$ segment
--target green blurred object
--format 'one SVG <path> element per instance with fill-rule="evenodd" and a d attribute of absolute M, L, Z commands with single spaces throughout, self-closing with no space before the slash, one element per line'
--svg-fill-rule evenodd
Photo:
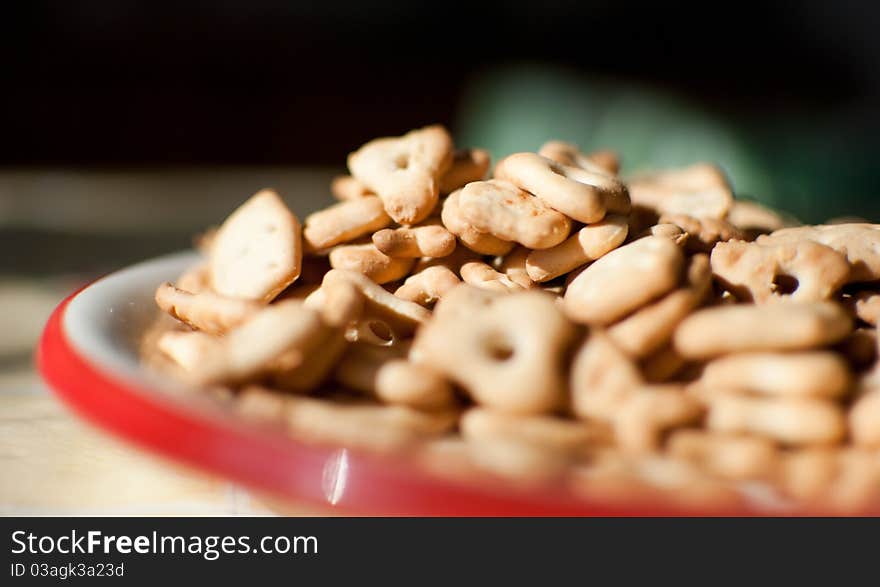
<path fill-rule="evenodd" d="M 814 223 L 841 216 L 857 216 L 871 220 L 880 220 L 880 178 L 875 171 L 878 140 L 869 130 L 847 122 L 843 113 L 831 112 L 821 121 L 810 119 L 732 120 L 714 114 L 697 104 L 663 91 L 621 82 L 592 80 L 570 70 L 530 62 L 489 72 L 474 79 L 463 99 L 455 135 L 461 144 L 487 147 L 496 159 L 516 151 L 534 151 L 549 138 L 575 142 L 584 149 L 613 148 L 622 155 L 625 175 L 644 169 L 684 165 L 698 161 L 711 161 L 720 164 L 732 179 L 737 195 L 749 197 L 786 211 L 804 221 Z"/>

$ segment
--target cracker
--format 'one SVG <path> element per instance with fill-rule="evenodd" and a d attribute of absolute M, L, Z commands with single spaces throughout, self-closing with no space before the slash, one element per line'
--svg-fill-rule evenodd
<path fill-rule="evenodd" d="M 193 328 L 211 334 L 221 334 L 242 323 L 259 311 L 263 304 L 250 300 L 226 297 L 209 292 L 191 293 L 175 287 L 168 282 L 159 286 L 155 295 L 155 300 L 160 309 Z"/>
<path fill-rule="evenodd" d="M 441 215 L 443 224 L 452 234 L 456 235 L 465 247 L 479 254 L 492 255 L 505 255 L 514 247 L 514 243 L 508 240 L 503 240 L 487 232 L 478 230 L 461 214 L 460 201 L 461 190 L 457 190 L 448 196 L 443 204 Z M 461 252 L 462 247 L 455 249 Z"/>
<path fill-rule="evenodd" d="M 407 301 L 414 302 L 425 307 L 433 306 L 441 297 L 461 282 L 458 276 L 450 269 L 442 265 L 434 265 L 411 275 L 394 293 L 395 296 Z"/>
<path fill-rule="evenodd" d="M 546 142 L 539 150 L 538 154 L 566 166 L 590 169 L 597 166 L 609 174 L 617 175 L 620 168 L 620 159 L 616 152 L 609 150 L 601 150 L 588 153 L 582 152 L 576 144 L 555 140 Z"/>
<path fill-rule="evenodd" d="M 832 248 L 845 256 L 851 267 L 849 282 L 864 282 L 880 280 L 880 225 L 864 223 L 848 223 L 844 224 L 794 227 L 781 229 L 770 234 L 758 237 L 757 242 L 761 244 L 780 244 L 799 243 L 806 239 Z"/>
<path fill-rule="evenodd" d="M 441 225 L 432 223 L 413 227 L 403 227 L 395 229 L 384 229 L 373 234 L 372 239 L 373 243 L 380 252 L 392 257 L 408 257 L 413 258 L 424 257 L 441 258 L 452 254 L 456 246 L 456 239 L 454 235 Z"/>
<path fill-rule="evenodd" d="M 709 430 L 721 433 L 752 434 L 769 438 L 787 446 L 834 445 L 844 439 L 846 432 L 846 420 L 840 407 L 833 402 L 823 399 L 800 397 L 755 397 L 738 393 L 725 392 L 714 394 L 710 397 L 706 425 Z"/>
<path fill-rule="evenodd" d="M 658 214 L 684 214 L 699 218 L 725 218 L 734 203 L 732 189 L 724 174 L 718 167 L 707 163 L 699 163 L 685 168 L 663 170 L 638 176 L 628 182 L 632 203 L 653 210 Z"/>
<path fill-rule="evenodd" d="M 711 251 L 716 243 L 734 240 L 746 240 L 746 234 L 738 229 L 735 225 L 723 219 L 711 218 L 697 218 L 683 214 L 665 214 L 660 216 L 659 220 L 660 224 L 672 224 L 681 228 L 688 236 L 685 243 L 686 247 L 689 251 L 706 253 Z"/>
<path fill-rule="evenodd" d="M 401 257 L 390 257 L 378 250 L 373 243 L 359 245 L 344 245 L 334 248 L 329 255 L 330 265 L 335 269 L 353 271 L 361 273 L 374 282 L 380 284 L 391 282 L 402 278 L 407 275 L 414 264 L 414 259 Z"/>
<path fill-rule="evenodd" d="M 836 353 L 829 351 L 808 351 L 793 353 L 780 353 L 758 352 L 737 354 L 715 359 L 708 364 L 703 372 L 702 383 L 708 387 L 715 388 L 740 390 L 769 395 L 829 398 L 838 398 L 848 390 L 852 379 L 847 363 Z"/>
<path fill-rule="evenodd" d="M 880 318 L 880 292 L 872 291 L 861 291 L 852 295 L 852 306 L 857 317 L 861 320 L 871 325 L 876 327 Z"/>
<path fill-rule="evenodd" d="M 509 182 L 541 199 L 554 209 L 575 220 L 589 224 L 600 221 L 608 212 L 627 214 L 630 210 L 630 199 L 626 185 L 614 175 L 583 159 L 577 167 L 564 165 L 535 153 L 516 153 L 500 161 L 495 167 L 495 178 Z"/>
<path fill-rule="evenodd" d="M 228 217 L 218 230 L 211 249 L 209 264 L 212 288 L 217 293 L 228 297 L 248 299 L 266 302 L 270 301 L 295 280 L 301 274 L 302 248 L 300 224 L 295 215 L 290 212 L 277 193 L 271 190 L 262 190 L 253 196 Z"/>
<path fill-rule="evenodd" d="M 849 279 L 850 267 L 845 257 L 831 248 L 808 240 L 797 242 L 774 243 L 770 242 L 747 243 L 742 241 L 719 242 L 712 251 L 711 260 L 713 273 L 725 287 L 740 299 L 762 303 L 786 298 L 795 301 L 817 301 L 830 299 Z"/>
<path fill-rule="evenodd" d="M 812 349 L 832 344 L 845 338 L 852 331 L 852 320 L 842 307 L 832 302 L 814 302 L 810 303 L 783 303 L 763 306 L 745 305 L 718 306 L 697 311 L 686 318 L 676 330 L 673 339 L 676 348 L 683 356 L 694 359 L 704 359 L 730 353 L 757 351 L 788 351 Z"/>
<path fill-rule="evenodd" d="M 382 202 L 377 196 L 365 196 L 358 198 L 341 202 L 310 215 L 306 219 L 303 234 L 306 244 L 313 250 L 320 250 L 351 241 L 385 227 L 391 223 L 391 219 L 386 213 Z"/>
<path fill-rule="evenodd" d="M 567 314 L 574 322 L 605 325 L 612 323 L 673 289 L 679 282 L 684 259 L 681 249 L 667 239 L 653 236 L 637 240 L 612 251 L 590 265 L 570 283 L 564 297 L 564 307 Z"/>
<path fill-rule="evenodd" d="M 572 340 L 575 331 L 557 308 L 551 297 L 541 292 L 529 291 L 500 295 L 462 284 L 444 296 L 436 306 L 434 318 L 417 331 L 412 353 L 413 360 L 427 365 L 459 385 L 472 397 L 483 405 L 512 413 L 546 413 L 562 406 L 566 387 L 563 360 L 564 351 Z"/>
<path fill-rule="evenodd" d="M 375 194 L 353 177 L 349 175 L 340 175 L 333 178 L 330 188 L 332 195 L 338 200 L 343 201 L 354 200 Z"/>
<path fill-rule="evenodd" d="M 365 314 L 386 320 L 392 327 L 398 335 L 405 336 L 413 333 L 416 327 L 430 319 L 431 315 L 429 311 L 417 304 L 397 297 L 381 287 L 362 274 L 356 272 L 333 269 L 324 276 L 324 284 L 330 285 L 337 281 L 344 280 L 351 282 L 362 292 L 366 299 Z"/>
<path fill-rule="evenodd" d="M 610 421 L 619 408 L 633 392 L 643 384 L 643 379 L 635 363 L 613 343 L 604 331 L 595 328 L 575 354 L 570 371 L 571 409 L 578 417 Z"/>
<path fill-rule="evenodd" d="M 438 202 L 440 179 L 452 164 L 453 154 L 452 141 L 446 129 L 438 124 L 409 132 L 405 136 L 374 139 L 349 155 L 348 166 L 352 176 L 382 199 L 386 212 L 397 222 L 403 224 L 414 224 L 428 217 Z"/>
<path fill-rule="evenodd" d="M 454 152 L 451 166 L 440 180 L 439 189 L 441 194 L 449 194 L 463 187 L 468 183 L 485 179 L 490 165 L 490 153 L 484 149 L 459 149 Z"/>
<path fill-rule="evenodd" d="M 566 239 L 572 226 L 569 218 L 553 209 L 541 200 L 527 193 L 511 183 L 499 179 L 468 183 L 461 191 L 459 197 L 459 207 L 462 217 L 477 230 L 503 240 L 517 242 L 532 249 L 542 249 L 554 246 Z"/>
<path fill-rule="evenodd" d="M 633 357 L 642 358 L 654 352 L 669 341 L 679 323 L 695 308 L 702 302 L 710 288 L 711 282 L 711 274 L 708 257 L 704 255 L 696 255 L 690 259 L 685 286 L 668 293 L 657 301 L 646 306 L 608 328 L 608 334 L 620 348 Z"/>
<path fill-rule="evenodd" d="M 563 242 L 551 248 L 532 251 L 526 259 L 526 271 L 530 279 L 539 283 L 548 281 L 565 274 L 585 264 L 600 258 L 622 244 L 629 232 L 625 216 L 609 215 L 599 222 L 584 227 Z"/>

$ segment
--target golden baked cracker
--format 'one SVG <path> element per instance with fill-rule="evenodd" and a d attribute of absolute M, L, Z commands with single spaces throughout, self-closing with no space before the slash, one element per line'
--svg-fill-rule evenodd
<path fill-rule="evenodd" d="M 778 230 L 768 235 L 762 235 L 756 240 L 760 244 L 780 244 L 799 243 L 805 240 L 816 242 L 829 247 L 845 256 L 851 267 L 849 282 L 863 282 L 880 280 L 880 225 L 864 223 L 847 223 L 843 224 L 795 227 Z"/>
<path fill-rule="evenodd" d="M 637 176 L 628 181 L 630 196 L 633 204 L 653 210 L 658 214 L 684 214 L 699 218 L 725 218 L 733 204 L 733 195 L 731 186 L 723 172 L 717 166 L 706 163 L 700 163 L 677 169 L 666 169 Z"/>
<path fill-rule="evenodd" d="M 456 237 L 439 223 L 424 224 L 413 227 L 404 227 L 380 230 L 372 235 L 372 241 L 378 250 L 391 257 L 408 257 L 412 258 L 425 257 L 439 258 L 448 256 L 454 251 L 456 244 Z"/>
<path fill-rule="evenodd" d="M 490 154 L 484 149 L 459 149 L 454 152 L 452 164 L 440 180 L 439 189 L 441 194 L 449 194 L 463 187 L 468 183 L 485 179 L 490 163 Z"/>
<path fill-rule="evenodd" d="M 412 131 L 400 137 L 381 138 L 370 141 L 348 156 L 349 171 L 356 179 L 382 199 L 387 213 L 397 222 L 403 224 L 414 224 L 428 217 L 438 201 L 440 179 L 452 164 L 453 152 L 452 141 L 446 129 L 439 125 L 434 125 Z"/>
<path fill-rule="evenodd" d="M 592 329 L 587 338 L 576 352 L 571 365 L 569 385 L 571 392 L 571 407 L 574 414 L 581 418 L 589 419 L 612 420 L 616 412 L 631 394 L 643 384 L 643 379 L 635 363 L 612 342 L 605 332 L 600 329 Z"/>
<path fill-rule="evenodd" d="M 502 180 L 488 180 L 467 184 L 461 191 L 459 197 L 459 207 L 462 217 L 478 231 L 490 234 L 502 240 L 517 242 L 532 249 L 542 249 L 554 246 L 566 239 L 572 225 L 568 217 L 550 207 L 542 200 L 530 195 L 513 184 Z"/>
<path fill-rule="evenodd" d="M 306 244 L 314 251 L 334 246 L 342 243 L 346 243 L 385 227 L 391 223 L 391 219 L 386 213 L 382 202 L 377 196 L 364 196 L 364 197 L 341 202 L 309 215 L 306 219 L 303 234 Z"/>
<path fill-rule="evenodd" d="M 442 223 L 452 234 L 456 235 L 465 247 L 476 253 L 488 255 L 505 255 L 514 247 L 514 243 L 508 240 L 503 240 L 489 233 L 477 229 L 465 219 L 461 212 L 460 205 L 461 190 L 457 190 L 446 198 L 443 204 L 441 214 Z M 458 247 L 455 251 L 462 252 L 462 247 Z"/>
<path fill-rule="evenodd" d="M 707 364 L 701 378 L 702 384 L 712 388 L 739 390 L 775 396 L 834 398 L 840 397 L 849 389 L 852 379 L 848 364 L 839 354 L 829 351 L 804 351 L 790 353 L 764 352 L 741 353 L 715 359 Z"/>
<path fill-rule="evenodd" d="M 191 293 L 175 287 L 169 283 L 164 283 L 156 289 L 155 300 L 160 309 L 193 328 L 211 334 L 221 334 L 242 323 L 259 311 L 263 304 L 251 300 L 226 297 L 209 292 Z"/>
<path fill-rule="evenodd" d="M 553 140 L 547 142 L 539 149 L 538 154 L 566 166 L 590 169 L 596 166 L 613 175 L 617 175 L 620 169 L 620 161 L 619 156 L 616 152 L 609 150 L 601 150 L 588 153 L 582 153 L 576 144 Z"/>
<path fill-rule="evenodd" d="M 403 285 L 395 290 L 394 295 L 404 300 L 414 302 L 425 307 L 432 306 L 445 294 L 461 282 L 458 276 L 448 267 L 441 265 L 434 265 L 412 274 L 407 278 Z"/>
<path fill-rule="evenodd" d="M 852 320 L 842 307 L 832 302 L 795 303 L 791 302 L 768 305 L 729 305 L 706 308 L 689 315 L 677 328 L 673 338 L 676 348 L 683 356 L 694 359 L 704 359 L 730 353 L 754 351 L 790 351 L 817 348 L 835 343 L 846 337 L 852 331 Z"/>
<path fill-rule="evenodd" d="M 434 317 L 417 332 L 411 355 L 412 360 L 427 365 L 458 384 L 478 402 L 486 406 L 513 413 L 540 413 L 552 411 L 562 405 L 566 384 L 563 369 L 563 354 L 574 336 L 574 329 L 562 315 L 551 297 L 541 292 L 529 291 L 500 295 L 461 284 L 445 295 L 435 307 Z"/>
<path fill-rule="evenodd" d="M 536 282 L 545 282 L 565 274 L 589 262 L 594 261 L 621 245 L 628 234 L 628 225 L 624 216 L 616 215 L 608 215 L 602 221 L 585 226 L 563 242 L 551 248 L 532 251 L 528 256 L 526 262 L 526 270 L 529 278 Z"/>
<path fill-rule="evenodd" d="M 219 295 L 268 302 L 299 277 L 301 268 L 302 248 L 300 225 L 296 215 L 292 214 L 275 191 L 263 190 L 253 196 L 229 216 L 217 231 L 210 254 L 209 263 L 212 288 Z"/>
<path fill-rule="evenodd" d="M 575 322 L 604 325 L 612 323 L 671 290 L 679 283 L 684 257 L 680 248 L 666 238 L 652 236 L 637 240 L 613 250 L 590 265 L 568 285 L 564 298 L 564 305 L 567 316 Z"/>
<path fill-rule="evenodd" d="M 608 212 L 625 214 L 630 211 L 630 199 L 626 185 L 614 175 L 585 160 L 577 167 L 564 165 L 535 153 L 516 153 L 505 158 L 495 166 L 495 179 L 508 181 L 541 199 L 554 209 L 575 220 L 589 224 L 600 221 Z"/>
<path fill-rule="evenodd" d="M 817 301 L 830 299 L 848 280 L 851 268 L 845 257 L 831 248 L 808 240 L 798 242 L 777 243 L 767 242 L 748 243 L 743 241 L 720 242 L 713 248 L 711 256 L 712 270 L 718 280 L 739 299 L 761 303 L 785 298 L 794 301 Z"/>
<path fill-rule="evenodd" d="M 330 189 L 332 195 L 338 200 L 343 201 L 354 200 L 375 194 L 353 177 L 349 175 L 339 175 L 332 178 Z"/>
<path fill-rule="evenodd" d="M 395 257 L 390 257 L 377 249 L 373 243 L 359 245 L 342 245 L 333 249 L 329 256 L 331 268 L 342 270 L 355 271 L 364 275 L 376 283 L 381 284 L 398 280 L 407 275 L 415 262 L 413 258 Z"/>
<path fill-rule="evenodd" d="M 658 349 L 669 341 L 677 326 L 688 314 L 702 302 L 711 286 L 711 273 L 708 257 L 701 253 L 690 258 L 685 285 L 669 293 L 658 300 L 644 307 L 608 328 L 608 334 L 620 348 L 631 356 L 638 358 L 645 357 Z"/>

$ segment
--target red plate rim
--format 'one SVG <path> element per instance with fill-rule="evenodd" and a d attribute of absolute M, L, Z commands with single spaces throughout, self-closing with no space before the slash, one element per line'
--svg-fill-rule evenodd
<path fill-rule="evenodd" d="M 270 434 L 181 407 L 147 388 L 125 381 L 89 362 L 74 347 L 64 332 L 64 312 L 82 289 L 62 301 L 49 318 L 37 348 L 37 367 L 45 381 L 60 399 L 86 420 L 140 447 L 293 503 L 308 503 L 331 508 L 343 515 L 473 516 L 701 516 L 768 515 L 747 507 L 721 510 L 680 509 L 666 504 L 638 503 L 621 506 L 592 502 L 561 495 L 511 492 L 496 487 L 468 486 L 431 476 L 404 462 L 343 449 L 310 445 L 276 433 Z M 338 466 L 333 467 L 335 492 L 332 501 L 325 490 L 328 465 L 337 463 L 344 453 L 346 474 L 340 485 Z"/>

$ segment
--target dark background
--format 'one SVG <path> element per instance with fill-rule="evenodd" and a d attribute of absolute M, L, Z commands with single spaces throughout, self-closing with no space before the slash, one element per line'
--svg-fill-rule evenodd
<path fill-rule="evenodd" d="M 846 111 L 843 134 L 877 128 L 876 98 L 880 89 L 880 40 L 876 32 L 880 7 L 871 2 L 691 3 L 553 0 L 473 3 L 233 1 L 167 4 L 126 0 L 7 4 L 0 25 L 2 92 L 0 96 L 0 165 L 297 164 L 339 164 L 347 151 L 373 136 L 397 133 L 434 120 L 455 126 L 463 91 L 493 67 L 525 60 L 565 67 L 581 74 L 637 81 L 685 95 L 710 111 L 747 120 L 797 116 L 808 125 L 811 117 Z"/>

